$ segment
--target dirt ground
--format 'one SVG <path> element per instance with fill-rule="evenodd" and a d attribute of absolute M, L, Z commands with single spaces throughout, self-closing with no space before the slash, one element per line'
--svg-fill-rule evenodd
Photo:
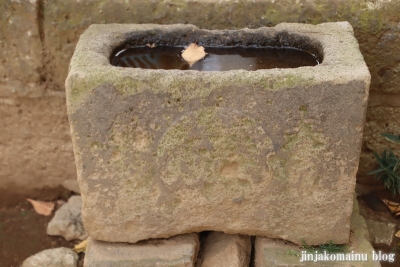
<path fill-rule="evenodd" d="M 80 242 L 79 240 L 71 241 L 66 241 L 64 237 L 50 236 L 46 234 L 46 229 L 48 223 L 54 215 L 54 211 L 50 216 L 44 216 L 36 213 L 26 198 L 32 198 L 36 200 L 49 201 L 66 200 L 70 197 L 71 193 L 60 188 L 49 190 L 41 190 L 27 196 L 20 194 L 12 194 L 4 191 L 0 193 L 0 267 L 20 267 L 23 261 L 28 257 L 46 249 L 62 247 L 73 248 L 74 245 Z M 78 266 L 83 267 L 83 254 L 81 253 Z"/>

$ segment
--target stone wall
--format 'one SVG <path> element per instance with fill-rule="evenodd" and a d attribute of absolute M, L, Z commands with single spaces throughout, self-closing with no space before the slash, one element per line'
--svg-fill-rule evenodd
<path fill-rule="evenodd" d="M 360 49 L 371 72 L 372 80 L 358 180 L 364 183 L 373 183 L 373 179 L 364 175 L 376 166 L 371 151 L 381 152 L 384 148 L 393 148 L 396 153 L 400 155 L 400 147 L 386 141 L 379 134 L 384 133 L 400 134 L 400 25 L 400 1 L 380 0 L 371 1 L 359 0 L 226 0 L 222 1 L 210 0 L 128 0 L 124 1 L 106 0 L 1 0 L 0 5 L 0 146 L 0 188 L 19 188 L 32 189 L 46 186 L 55 187 L 65 180 L 75 178 L 76 174 L 65 104 L 64 83 L 68 70 L 69 61 L 81 33 L 92 23 L 156 23 L 160 24 L 183 23 L 191 23 L 201 28 L 214 29 L 222 29 L 255 28 L 263 26 L 273 26 L 281 22 L 317 23 L 346 20 L 351 23 L 360 45 Z"/>

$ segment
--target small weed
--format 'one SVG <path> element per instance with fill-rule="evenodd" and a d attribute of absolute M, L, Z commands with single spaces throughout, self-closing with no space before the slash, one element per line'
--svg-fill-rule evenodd
<path fill-rule="evenodd" d="M 322 251 L 326 251 L 330 253 L 344 253 L 348 251 L 349 249 L 347 245 L 338 245 L 333 243 L 331 239 L 327 244 L 324 244 L 320 245 L 320 248 Z"/>
<path fill-rule="evenodd" d="M 293 255 L 299 257 L 301 256 L 300 253 L 292 249 L 288 251 L 287 252 L 288 255 Z"/>
<path fill-rule="evenodd" d="M 322 253 L 325 251 L 330 254 L 340 253 L 344 253 L 348 251 L 349 249 L 347 245 L 338 245 L 333 243 L 332 240 L 328 241 L 328 243 L 317 246 L 312 246 L 308 245 L 304 239 L 302 239 L 302 244 L 301 248 L 305 250 L 309 253 L 314 253 L 316 250 L 318 253 Z"/>
<path fill-rule="evenodd" d="M 301 239 L 302 243 L 301 249 L 306 250 L 308 252 L 314 252 L 315 250 L 315 248 L 314 247 L 307 244 L 305 240 L 306 239 Z"/>
<path fill-rule="evenodd" d="M 381 180 L 387 189 L 392 192 L 393 195 L 396 195 L 396 193 L 400 193 L 400 159 L 394 154 L 392 150 L 387 153 L 386 148 L 380 157 L 375 151 L 374 154 L 375 158 L 379 164 L 379 168 L 368 173 L 368 175 L 374 175 L 376 180 Z M 389 134 L 381 134 L 385 139 L 391 142 L 400 144 L 400 136 Z"/>

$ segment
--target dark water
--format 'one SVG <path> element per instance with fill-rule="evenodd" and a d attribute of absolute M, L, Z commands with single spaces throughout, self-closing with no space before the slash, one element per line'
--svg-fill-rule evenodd
<path fill-rule="evenodd" d="M 241 69 L 246 70 L 270 69 L 275 68 L 295 68 L 303 66 L 314 66 L 319 64 L 317 58 L 313 55 L 307 52 L 293 48 L 251 47 L 205 47 L 205 52 L 209 54 L 203 59 L 197 62 L 191 67 L 181 56 L 183 47 L 160 46 L 153 48 L 145 46 L 133 47 L 116 52 L 111 59 L 111 64 L 115 66 L 149 69 L 164 69 L 168 70 L 172 69 L 187 70 L 212 71 L 224 71 Z"/>

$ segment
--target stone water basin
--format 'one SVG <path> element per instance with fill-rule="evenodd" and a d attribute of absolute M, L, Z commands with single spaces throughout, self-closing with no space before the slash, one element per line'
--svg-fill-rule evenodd
<path fill-rule="evenodd" d="M 87 231 L 93 239 L 112 242 L 135 242 L 151 238 L 164 238 L 181 234 L 209 230 L 279 238 L 299 244 L 304 240 L 310 245 L 322 244 L 330 240 L 339 244 L 349 242 L 351 212 L 370 82 L 370 75 L 348 22 L 313 25 L 283 23 L 271 28 L 212 31 L 199 29 L 193 25 L 115 24 L 90 26 L 80 38 L 71 62 L 66 84 L 67 104 L 79 182 L 83 200 L 83 220 Z M 252 71 L 240 70 L 223 71 L 169 70 L 115 67 L 110 64 L 111 55 L 120 47 L 150 44 L 187 45 L 193 42 L 206 46 L 263 46 L 292 47 L 307 51 L 323 59 L 320 65 L 294 68 L 278 68 Z"/>

